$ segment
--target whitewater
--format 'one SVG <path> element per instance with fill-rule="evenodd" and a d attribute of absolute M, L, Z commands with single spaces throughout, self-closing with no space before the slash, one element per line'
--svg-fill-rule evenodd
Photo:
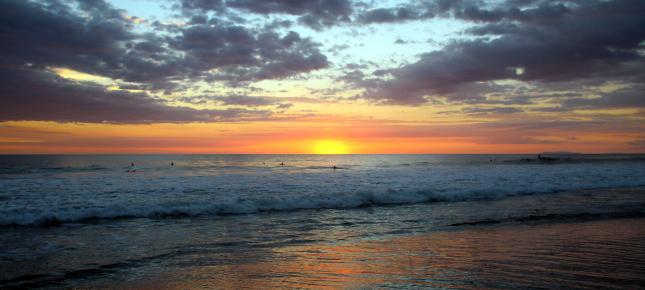
<path fill-rule="evenodd" d="M 265 211 L 287 211 L 303 209 L 352 208 L 365 206 L 432 202 L 495 199 L 518 195 L 551 193 L 587 189 L 637 187 L 645 185 L 645 162 L 640 155 L 600 155 L 577 156 L 554 162 L 537 162 L 534 155 L 342 155 L 330 156 L 308 155 L 198 155 L 100 156 L 83 155 L 79 156 L 0 156 L 0 226 L 27 226 L 50 225 L 99 219 L 236 214 L 247 214 Z"/>

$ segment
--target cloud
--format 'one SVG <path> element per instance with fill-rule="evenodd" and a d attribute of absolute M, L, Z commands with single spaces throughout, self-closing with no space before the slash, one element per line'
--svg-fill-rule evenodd
<path fill-rule="evenodd" d="M 357 82 L 366 89 L 362 97 L 380 102 L 413 105 L 425 103 L 429 95 L 446 95 L 457 91 L 460 87 L 483 82 L 512 79 L 528 82 L 563 82 L 584 79 L 598 79 L 602 81 L 618 79 L 628 82 L 643 82 L 645 74 L 643 68 L 645 63 L 642 51 L 645 38 L 645 19 L 641 16 L 645 8 L 645 2 L 634 0 L 615 1 L 587 1 L 581 2 L 565 1 L 569 4 L 535 1 L 540 6 L 524 10 L 508 7 L 484 11 L 473 7 L 452 11 L 456 17 L 482 22 L 480 26 L 469 31 L 479 34 L 486 33 L 495 36 L 454 41 L 440 50 L 423 54 L 417 62 L 397 68 L 378 71 L 380 75 L 386 75 L 389 79 L 365 78 Z M 452 5 L 452 10 L 459 6 L 458 1 Z"/>
<path fill-rule="evenodd" d="M 127 91 L 110 91 L 98 85 L 74 82 L 58 77 L 52 73 L 31 69 L 7 70 L 0 70 L 0 85 L 3 89 L 0 101 L 0 121 L 21 121 L 25 120 L 46 121 L 98 123 L 102 122 L 117 123 L 188 122 L 209 122 L 249 118 L 264 118 L 270 115 L 270 111 L 262 111 L 239 109 L 211 110 L 201 110 L 184 107 L 169 106 L 160 100 L 155 99 L 145 93 L 131 93 Z"/>
<path fill-rule="evenodd" d="M 395 8 L 379 8 L 366 11 L 359 15 L 358 19 L 360 22 L 368 24 L 373 23 L 385 23 L 400 22 L 420 19 L 424 17 L 424 14 L 419 13 L 418 7 L 414 7 L 412 5 L 408 6 L 403 6 Z"/>
<path fill-rule="evenodd" d="M 398 38 L 393 42 L 396 44 L 400 44 L 405 45 L 403 44 L 408 44 L 409 42 L 404 40 L 400 38 Z"/>
<path fill-rule="evenodd" d="M 227 105 L 231 105 L 252 106 L 250 107 L 259 106 L 266 106 L 275 104 L 276 100 L 264 97 L 249 96 L 237 95 L 231 95 L 233 96 L 222 97 L 218 98 L 221 102 Z"/>
<path fill-rule="evenodd" d="M 369 24 L 395 23 L 436 18 L 445 18 L 450 17 L 463 20 L 478 22 L 496 22 L 506 20 L 529 22 L 544 21 L 557 18 L 569 12 L 571 6 L 577 5 L 577 1 L 516 1 L 512 0 L 492 2 L 494 1 L 474 0 L 467 1 L 461 0 L 436 0 L 432 1 L 410 1 L 394 7 L 377 8 L 361 11 L 356 18 L 360 23 Z M 595 0 L 589 0 L 588 3 L 599 2 Z"/>
<path fill-rule="evenodd" d="M 184 0 L 180 2 L 183 9 L 197 9 L 207 11 L 219 11 L 225 9 L 224 1 L 220 0 Z"/>
<path fill-rule="evenodd" d="M 7 0 L 0 3 L 0 34 L 3 43 L 0 47 L 0 83 L 3 111 L 2 120 L 40 120 L 94 122 L 152 122 L 161 121 L 176 122 L 205 121 L 268 113 L 247 111 L 239 109 L 215 110 L 199 110 L 170 106 L 154 97 L 155 93 L 183 90 L 198 81 L 218 82 L 241 85 L 260 80 L 286 78 L 328 67 L 330 63 L 314 41 L 295 32 L 277 33 L 271 27 L 249 28 L 215 18 L 201 17 L 197 13 L 188 16 L 195 21 L 184 25 L 151 24 L 161 30 L 151 33 L 137 33 L 132 18 L 103 0 L 81 1 L 66 1 L 52 0 L 40 2 L 16 0 Z M 123 91 L 111 91 L 99 85 L 69 81 L 51 75 L 50 68 L 62 68 L 106 78 L 120 88 L 145 90 L 139 93 Z M 193 1 L 185 4 L 184 9 L 216 9 L 217 1 Z M 27 103 L 36 109 L 28 111 Z"/>
<path fill-rule="evenodd" d="M 293 105 L 287 101 L 293 98 L 282 98 L 262 96 L 233 95 L 223 96 L 218 96 L 203 95 L 199 96 L 189 96 L 180 98 L 179 100 L 186 103 L 197 104 L 203 104 L 216 103 L 227 106 L 259 107 L 275 106 L 276 109 L 285 109 L 289 108 Z"/>
<path fill-rule="evenodd" d="M 263 15 L 276 14 L 283 14 L 299 16 L 298 22 L 311 28 L 317 30 L 344 22 L 349 22 L 353 10 L 352 3 L 348 0 L 242 0 L 230 0 L 225 2 L 221 1 L 193 0 L 182 0 L 182 7 L 185 9 L 197 9 L 205 11 L 217 11 L 221 12 L 227 9 L 235 9 L 251 13 Z"/>
<path fill-rule="evenodd" d="M 195 0 L 175 0 L 180 11 L 177 23 L 150 20 L 144 24 L 103 0 L 58 0 L 36 1 L 6 0 L 0 2 L 0 54 L 0 88 L 1 120 L 41 120 L 87 122 L 184 122 L 232 119 L 260 119 L 271 115 L 268 109 L 287 109 L 292 102 L 269 96 L 228 95 L 180 100 L 195 104 L 206 102 L 232 108 L 215 110 L 175 107 L 161 99 L 176 93 L 209 95 L 200 89 L 210 86 L 230 90 L 250 87 L 254 82 L 302 77 L 308 73 L 330 68 L 333 64 L 322 51 L 339 55 L 341 71 L 329 73 L 343 82 L 332 89 L 311 90 L 315 95 L 336 96 L 342 91 L 363 89 L 356 97 L 382 104 L 416 105 L 453 103 L 466 107 L 459 113 L 472 115 L 509 114 L 524 112 L 563 112 L 582 109 L 643 108 L 642 93 L 645 80 L 645 17 L 645 2 L 637 0 L 573 0 L 551 1 L 540 0 L 464 1 L 435 0 L 406 2 L 392 7 L 379 7 L 359 1 L 341 0 L 323 1 L 239 0 L 217 1 Z M 325 46 L 311 38 L 289 29 L 298 24 L 319 30 L 336 25 L 390 24 L 431 18 L 450 18 L 469 23 L 463 32 L 440 49 L 420 54 L 416 60 L 391 68 L 365 61 L 357 63 L 340 52 L 351 46 L 351 42 L 340 44 L 332 42 Z M 52 68 L 68 69 L 108 79 L 116 90 L 98 84 L 64 79 L 51 73 Z M 597 86 L 613 81 L 627 86 L 611 93 L 588 90 L 589 86 Z M 419 43 L 407 37 L 394 43 Z M 554 97 L 560 91 L 570 92 L 567 96 Z M 533 89 L 518 89 L 518 83 Z M 513 79 L 513 86 L 501 84 Z"/>
<path fill-rule="evenodd" d="M 6 45 L 0 47 L 3 66 L 18 66 L 29 63 L 39 67 L 64 67 L 83 72 L 125 81 L 156 84 L 163 87 L 160 83 L 208 76 L 211 69 L 222 68 L 233 74 L 240 71 L 241 75 L 230 77 L 243 80 L 282 78 L 327 67 L 329 62 L 311 39 L 301 37 L 297 32 L 289 32 L 282 36 L 270 30 L 254 30 L 213 18 L 203 23 L 166 28 L 172 35 L 154 34 L 138 34 L 133 32 L 132 25 L 123 12 L 113 8 L 102 0 L 78 1 L 80 11 L 62 2 L 50 1 L 55 6 L 27 1 L 8 0 L 2 2 L 0 14 L 0 32 Z"/>
<path fill-rule="evenodd" d="M 280 79 L 328 67 L 329 63 L 326 56 L 320 52 L 316 43 L 308 38 L 303 38 L 297 33 L 292 31 L 283 36 L 271 31 L 264 31 L 255 34 L 247 29 L 239 26 L 216 26 L 210 25 L 194 25 L 181 30 L 181 35 L 172 41 L 171 45 L 175 48 L 186 53 L 186 57 L 183 66 L 197 71 L 196 74 L 201 74 L 208 80 L 226 81 L 234 86 L 245 82 L 269 79 Z M 220 68 L 215 74 L 209 71 L 215 68 Z"/>
<path fill-rule="evenodd" d="M 473 107 L 463 108 L 462 113 L 473 115 L 477 115 L 500 114 L 511 114 L 523 112 L 521 109 L 513 107 L 497 107 L 485 108 Z"/>
<path fill-rule="evenodd" d="M 645 108 L 645 85 L 638 85 L 634 87 L 629 87 L 606 93 L 601 93 L 600 97 L 591 98 L 575 97 L 562 99 L 559 103 L 559 106 L 547 107 L 536 109 L 537 111 L 550 112 L 565 112 L 575 110 L 588 109 L 607 109 L 630 108 L 640 109 Z"/>

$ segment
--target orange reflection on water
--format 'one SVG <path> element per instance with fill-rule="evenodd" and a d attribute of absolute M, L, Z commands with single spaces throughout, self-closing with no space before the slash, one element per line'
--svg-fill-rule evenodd
<path fill-rule="evenodd" d="M 472 227 L 461 230 L 377 240 L 366 240 L 348 243 L 316 243 L 270 248 L 246 249 L 242 252 L 225 254 L 230 260 L 211 254 L 194 257 L 195 266 L 183 271 L 164 273 L 161 278 L 153 283 L 136 284 L 138 288 L 167 288 L 171 289 L 202 288 L 233 289 L 301 288 L 310 289 L 342 288 L 427 287 L 470 289 L 503 288 L 588 288 L 637 287 L 645 282 L 641 276 L 645 267 L 642 262 L 645 258 L 645 218 L 575 223 Z M 213 261 L 207 265 L 198 264 L 205 259 Z"/>

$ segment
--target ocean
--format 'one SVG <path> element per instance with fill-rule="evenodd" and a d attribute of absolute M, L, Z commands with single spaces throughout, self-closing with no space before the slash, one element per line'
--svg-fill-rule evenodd
<path fill-rule="evenodd" d="M 576 154 L 538 159 L 536 155 L 58 155 L 0 156 L 0 288 L 180 289 L 193 288 L 455 288 L 459 289 L 516 288 L 586 289 L 590 288 L 645 289 L 645 155 L 623 154 L 591 155 Z"/>

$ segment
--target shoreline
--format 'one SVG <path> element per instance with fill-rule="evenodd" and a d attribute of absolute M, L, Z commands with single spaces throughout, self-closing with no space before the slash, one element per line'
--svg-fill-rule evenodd
<path fill-rule="evenodd" d="M 215 217 L 209 216 L 154 219 L 130 219 L 47 228 L 0 228 L 0 245 L 8 249 L 0 258 L 0 287 L 152 288 L 171 289 L 214 287 L 227 282 L 234 288 L 253 282 L 256 287 L 309 287 L 299 282 L 323 283 L 317 286 L 342 287 L 432 286 L 438 287 L 478 285 L 472 288 L 490 287 L 487 281 L 463 281 L 454 273 L 462 273 L 471 264 L 459 264 L 453 254 L 473 256 L 493 253 L 505 263 L 515 255 L 536 254 L 527 252 L 536 241 L 547 247 L 578 243 L 561 249 L 550 249 L 549 255 L 594 244 L 605 245 L 625 242 L 622 248 L 610 249 L 596 260 L 585 262 L 596 265 L 616 251 L 640 254 L 645 247 L 645 220 L 641 215 L 645 201 L 645 187 L 632 188 L 588 190 L 558 194 L 524 195 L 495 200 L 482 200 L 343 209 L 309 210 Z M 459 248 L 458 241 L 468 241 L 469 247 L 458 253 L 441 251 Z M 430 268 L 443 269 L 438 258 L 454 272 L 423 272 Z M 414 262 L 398 270 L 378 266 L 389 263 L 404 264 Z M 347 272 L 358 267 L 373 270 L 372 274 Z M 301 265 L 326 265 L 322 268 L 296 268 Z M 530 277 L 532 270 L 524 269 L 522 275 Z M 627 257 L 625 268 L 634 266 Z M 416 246 L 422 246 L 424 250 L 414 251 Z M 530 263 L 539 256 L 519 264 Z M 631 241 L 624 242 L 627 232 Z M 378 275 L 368 279 L 362 275 Z M 363 281 L 356 286 L 351 281 Z M 505 252 L 495 252 L 503 247 Z M 640 261 L 637 267 L 645 267 Z"/>

